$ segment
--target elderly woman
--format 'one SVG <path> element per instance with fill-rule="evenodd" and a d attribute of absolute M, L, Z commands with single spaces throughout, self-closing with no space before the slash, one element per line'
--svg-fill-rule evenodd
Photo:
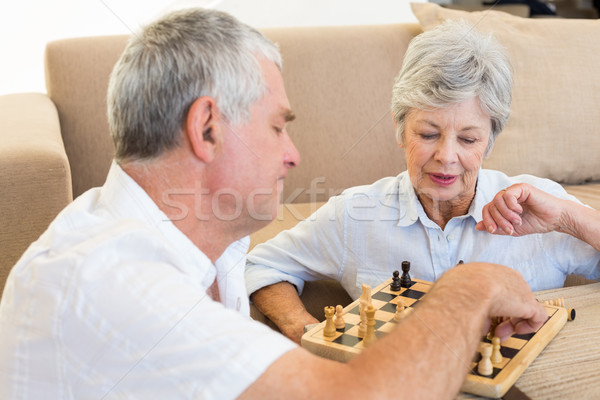
<path fill-rule="evenodd" d="M 513 230 L 521 227 L 524 199 L 513 194 L 526 189 L 533 194 L 529 201 L 548 196 L 557 207 L 566 207 L 562 201 L 578 202 L 557 183 L 527 175 L 509 177 L 501 172 L 481 169 L 482 162 L 509 117 L 512 77 L 510 64 L 502 48 L 493 37 L 479 33 L 473 27 L 461 22 L 448 22 L 418 36 L 411 42 L 393 89 L 392 109 L 399 145 L 405 151 L 408 169 L 397 176 L 382 179 L 369 186 L 351 188 L 331 199 L 310 218 L 255 249 L 249 254 L 246 275 L 248 292 L 256 305 L 292 339 L 299 340 L 304 324 L 315 321 L 301 305 L 296 290 L 302 291 L 304 281 L 325 278 L 337 279 L 354 299 L 360 295 L 362 282 L 374 286 L 389 278 L 405 259 L 411 262 L 411 276 L 433 282 L 459 262 L 483 261 L 507 265 L 521 272 L 533 291 L 562 286 L 567 274 L 576 273 L 592 278 L 600 277 L 600 253 L 590 245 L 573 236 L 560 233 L 556 224 L 547 223 L 548 229 L 527 228 L 523 233 L 554 231 L 517 237 Z M 510 187 L 512 195 L 504 199 L 502 191 Z"/>

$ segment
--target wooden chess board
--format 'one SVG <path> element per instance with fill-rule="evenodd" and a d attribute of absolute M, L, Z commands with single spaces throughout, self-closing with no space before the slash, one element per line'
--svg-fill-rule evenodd
<path fill-rule="evenodd" d="M 471 365 L 471 371 L 467 376 L 461 390 L 465 392 L 488 397 L 498 398 L 503 396 L 525 370 L 567 322 L 567 312 L 564 308 L 544 305 L 550 317 L 537 332 L 525 335 L 514 335 L 503 343 L 501 348 L 502 362 L 494 365 L 494 370 L 492 376 L 482 376 L 477 373 L 477 364 L 481 357 L 478 352 Z M 339 361 L 346 362 L 365 349 L 362 340 L 358 335 L 358 326 L 360 322 L 358 299 L 344 308 L 345 328 L 337 330 L 334 337 L 324 337 L 323 332 L 325 322 L 318 324 L 303 335 L 302 346 L 317 355 Z M 411 287 L 395 291 L 390 290 L 391 278 L 372 290 L 372 303 L 375 309 L 375 334 L 380 338 L 395 327 L 394 317 L 399 295 L 406 307 L 415 308 L 431 287 L 432 283 L 413 278 Z M 486 337 L 481 341 L 491 343 Z"/>

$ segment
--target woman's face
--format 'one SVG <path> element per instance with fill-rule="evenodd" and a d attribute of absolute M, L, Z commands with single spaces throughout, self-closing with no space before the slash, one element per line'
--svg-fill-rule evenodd
<path fill-rule="evenodd" d="M 491 120 L 481 109 L 478 98 L 473 98 L 446 108 L 429 111 L 414 109 L 407 114 L 405 122 L 404 143 L 400 146 L 405 148 L 408 171 L 412 183 L 422 203 L 425 196 L 434 202 L 448 202 L 452 205 L 468 207 L 474 196 L 478 173 L 490 138 Z"/>

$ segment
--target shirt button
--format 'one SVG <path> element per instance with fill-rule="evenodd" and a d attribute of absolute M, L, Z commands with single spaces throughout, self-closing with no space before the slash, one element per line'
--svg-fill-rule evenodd
<path fill-rule="evenodd" d="M 448 238 L 449 242 L 450 241 L 454 240 L 454 236 L 453 235 L 449 235 Z"/>

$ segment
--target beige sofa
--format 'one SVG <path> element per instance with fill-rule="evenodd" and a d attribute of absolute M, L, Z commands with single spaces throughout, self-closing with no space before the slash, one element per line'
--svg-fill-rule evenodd
<path fill-rule="evenodd" d="M 400 67 L 406 47 L 412 38 L 451 13 L 481 20 L 481 15 L 440 9 L 429 3 L 420 17 L 424 25 L 413 23 L 377 26 L 264 29 L 265 34 L 279 44 L 284 58 L 284 77 L 289 98 L 298 118 L 288 129 L 302 156 L 302 163 L 288 175 L 283 196 L 286 205 L 277 221 L 252 237 L 253 244 L 271 237 L 284 227 L 290 227 L 333 194 L 350 186 L 370 183 L 384 176 L 395 175 L 405 169 L 404 156 L 396 144 L 389 108 L 392 82 Z M 0 179 L 2 189 L 0 207 L 0 282 L 4 281 L 9 270 L 29 244 L 38 237 L 61 209 L 85 190 L 103 184 L 113 153 L 106 120 L 105 95 L 109 74 L 127 41 L 126 35 L 63 40 L 49 43 L 45 55 L 47 94 L 20 94 L 0 96 Z M 600 113 L 600 79 L 597 66 L 599 26 L 568 25 L 542 26 L 539 21 L 511 16 L 512 27 L 500 29 L 507 46 L 517 47 L 510 56 L 525 52 L 540 58 L 539 51 L 548 51 L 548 56 L 533 61 L 525 53 L 516 60 L 515 98 L 511 121 L 498 139 L 494 150 L 484 166 L 501 170 L 510 174 L 531 173 L 560 181 L 568 190 L 593 207 L 600 208 Z M 508 14 L 485 16 L 481 29 L 496 29 Z M 350 300 L 340 288 L 327 282 L 327 290 L 340 302 Z M 568 47 L 583 42 L 580 54 L 561 55 Z M 323 307 L 309 284 L 305 297 L 315 300 L 316 309 Z M 575 32 L 572 43 L 556 35 L 566 29 Z M 536 42 L 557 40 L 556 49 Z M 594 66 L 584 71 L 569 70 L 588 63 Z M 532 43 L 540 47 L 527 50 Z M 536 73 L 528 76 L 532 67 Z"/>

